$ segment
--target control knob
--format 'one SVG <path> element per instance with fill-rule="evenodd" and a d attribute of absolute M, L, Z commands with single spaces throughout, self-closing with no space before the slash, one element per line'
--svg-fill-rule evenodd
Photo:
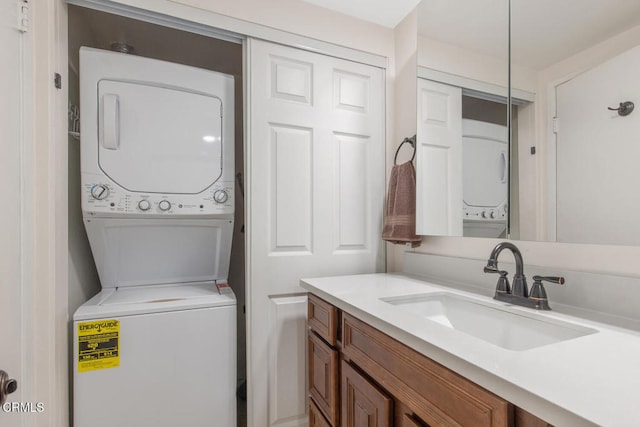
<path fill-rule="evenodd" d="M 225 203 L 228 199 L 228 194 L 225 190 L 221 189 L 219 189 L 213 192 L 213 198 L 215 202 L 220 204 Z"/>
<path fill-rule="evenodd" d="M 148 211 L 151 207 L 151 206 L 150 202 L 146 199 L 143 199 L 138 202 L 138 208 L 142 211 Z"/>
<path fill-rule="evenodd" d="M 106 185 L 102 184 L 97 184 L 92 186 L 90 192 L 93 199 L 98 200 L 103 200 L 107 198 L 109 194 L 109 189 Z"/>
<path fill-rule="evenodd" d="M 171 203 L 167 200 L 164 200 L 160 201 L 158 206 L 161 211 L 168 211 L 171 207 Z"/>

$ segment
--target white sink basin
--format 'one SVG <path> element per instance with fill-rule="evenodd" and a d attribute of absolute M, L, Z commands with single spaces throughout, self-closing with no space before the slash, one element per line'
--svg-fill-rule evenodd
<path fill-rule="evenodd" d="M 380 299 L 383 301 L 442 325 L 465 333 L 503 348 L 511 350 L 526 350 L 568 340 L 595 333 L 597 330 L 553 319 L 542 318 L 534 312 L 530 315 L 489 302 L 485 303 L 449 293 L 431 293 Z"/>

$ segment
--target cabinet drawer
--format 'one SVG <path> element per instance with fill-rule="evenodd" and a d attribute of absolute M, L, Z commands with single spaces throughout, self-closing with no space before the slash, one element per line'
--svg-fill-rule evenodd
<path fill-rule="evenodd" d="M 329 423 L 324 417 L 319 409 L 311 398 L 309 398 L 309 427 L 333 427 Z"/>
<path fill-rule="evenodd" d="M 338 316 L 338 312 L 337 308 L 312 294 L 309 294 L 308 299 L 308 324 L 315 332 L 332 346 L 335 346 L 337 342 Z"/>
<path fill-rule="evenodd" d="M 339 378 L 338 365 L 339 361 L 338 352 L 330 347 L 317 336 L 311 329 L 308 333 L 309 367 L 309 394 L 319 409 L 329 421 L 332 425 L 337 426 L 339 413 Z"/>
<path fill-rule="evenodd" d="M 513 426 L 513 405 L 399 342 L 352 316 L 343 312 L 342 341 L 343 354 L 371 376 L 377 382 L 385 385 L 386 389 L 425 422 L 430 425 L 447 426 Z"/>
<path fill-rule="evenodd" d="M 341 366 L 342 372 L 342 385 L 341 389 L 342 399 L 342 427 L 388 427 L 392 426 L 392 399 L 376 386 L 371 383 L 348 364 L 347 362 L 343 361 Z"/>

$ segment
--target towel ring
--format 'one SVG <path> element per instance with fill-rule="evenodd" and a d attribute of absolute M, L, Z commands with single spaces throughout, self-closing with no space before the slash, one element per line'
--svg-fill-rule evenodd
<path fill-rule="evenodd" d="M 408 138 L 408 137 L 404 139 L 398 147 L 395 154 L 394 159 L 394 165 L 397 165 L 397 157 L 402 146 L 406 143 L 410 144 L 413 148 L 413 154 L 410 161 L 412 161 L 415 159 L 416 151 L 416 135 L 412 136 L 414 137 Z"/>

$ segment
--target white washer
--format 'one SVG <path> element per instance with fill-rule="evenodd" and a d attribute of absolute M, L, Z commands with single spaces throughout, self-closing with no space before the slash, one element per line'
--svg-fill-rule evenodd
<path fill-rule="evenodd" d="M 232 76 L 152 59 L 82 47 L 80 51 L 82 208 L 85 226 L 103 290 L 74 313 L 74 423 L 76 427 L 122 426 L 151 427 L 220 425 L 236 426 L 236 300 L 227 283 L 233 227 L 234 201 L 234 82 Z"/>
<path fill-rule="evenodd" d="M 236 377 L 236 335 L 234 325 L 236 321 L 236 302 L 233 294 L 220 294 L 214 283 L 189 285 L 164 285 L 104 290 L 79 308 L 74 315 L 74 373 L 74 425 L 78 427 L 147 426 L 236 426 L 236 401 L 235 397 Z M 114 321 L 118 324 L 116 331 L 98 330 L 99 324 Z M 94 327 L 94 331 L 80 339 L 79 334 L 81 325 Z M 93 370 L 93 362 L 102 363 L 102 367 Z M 100 353 L 112 356 L 99 359 Z M 117 360 L 117 366 L 105 367 Z"/>

